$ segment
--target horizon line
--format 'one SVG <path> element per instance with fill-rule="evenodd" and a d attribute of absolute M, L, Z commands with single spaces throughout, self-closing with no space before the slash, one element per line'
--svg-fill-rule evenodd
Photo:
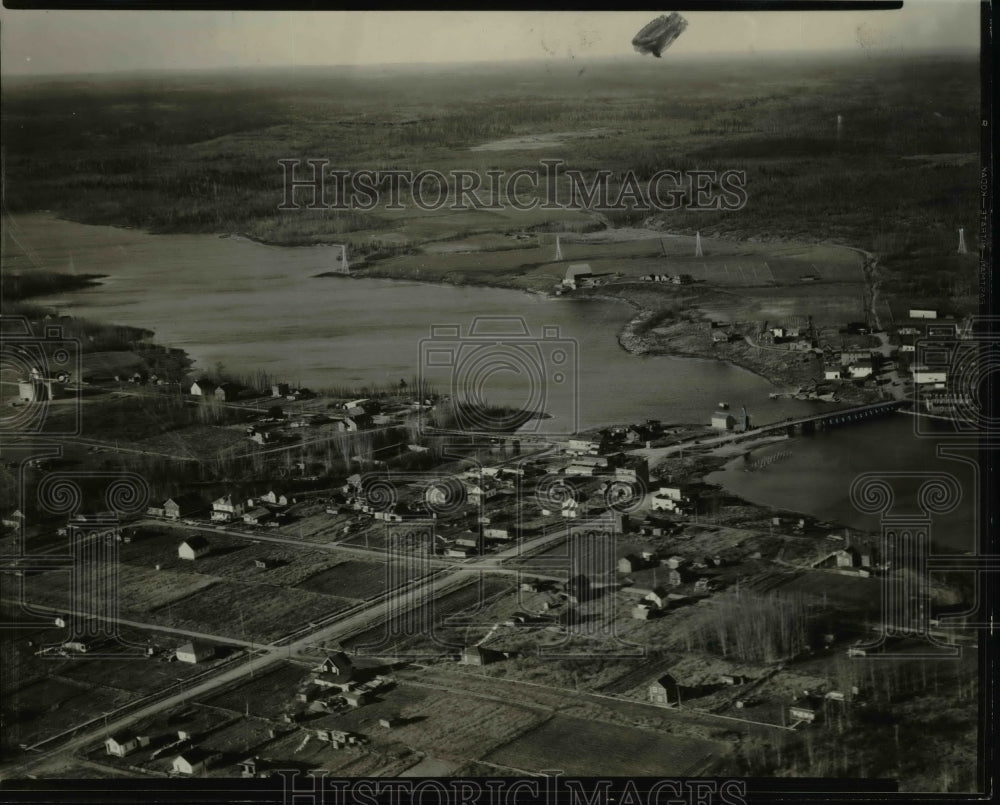
<path fill-rule="evenodd" d="M 495 65 L 507 66 L 541 64 L 550 65 L 559 63 L 568 67 L 588 64 L 633 61 L 638 65 L 640 59 L 651 66 L 658 62 L 635 54 L 623 53 L 614 55 L 548 58 L 493 59 L 447 62 L 419 61 L 368 63 L 277 64 L 268 65 L 252 64 L 208 65 L 197 67 L 168 66 L 114 69 L 82 72 L 10 72 L 0 68 L 0 80 L 79 80 L 85 78 L 106 78 L 149 77 L 162 74 L 185 75 L 212 73 L 221 74 L 237 71 L 258 73 L 267 71 L 348 69 L 369 71 L 414 68 L 447 70 Z M 757 50 L 748 51 L 710 52 L 671 54 L 670 61 L 735 61 L 756 59 L 762 57 L 794 58 L 825 57 L 850 57 L 870 59 L 915 57 L 931 55 L 981 56 L 981 47 L 977 45 L 965 46 L 935 47 L 931 46 L 875 52 L 853 48 Z"/>

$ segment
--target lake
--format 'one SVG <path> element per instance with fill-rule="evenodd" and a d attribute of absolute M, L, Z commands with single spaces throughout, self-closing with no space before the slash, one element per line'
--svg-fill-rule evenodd
<path fill-rule="evenodd" d="M 483 352 L 476 341 L 466 340 L 455 349 L 455 338 L 434 339 L 423 348 L 456 353 L 452 368 L 429 371 L 429 379 L 445 387 L 454 372 L 460 372 L 460 385 L 479 381 L 489 402 L 520 404 L 537 398 L 554 419 L 545 426 L 556 430 L 576 419 L 582 428 L 655 418 L 674 423 L 706 422 L 720 400 L 748 408 L 755 421 L 765 423 L 812 410 L 817 403 L 767 398 L 774 386 L 749 371 L 721 362 L 659 356 L 634 356 L 621 349 L 616 336 L 634 313 L 627 305 L 609 301 L 551 298 L 505 289 L 435 285 L 405 281 L 314 276 L 335 267 L 337 249 L 326 247 L 271 247 L 243 239 L 205 235 L 152 235 L 130 230 L 76 224 L 40 214 L 16 217 L 5 235 L 4 271 L 42 269 L 62 272 L 107 274 L 100 286 L 40 299 L 73 315 L 153 330 L 158 343 L 183 349 L 196 360 L 196 370 L 213 371 L 220 362 L 227 371 L 249 374 L 262 369 L 278 380 L 320 388 L 411 380 L 417 373 L 421 342 L 431 338 L 432 327 L 457 325 L 464 337 L 478 316 L 522 318 L 533 338 L 495 339 L 503 345 Z M 569 360 L 565 367 L 549 363 L 562 350 Z M 559 334 L 546 342 L 537 340 L 546 327 Z"/>
<path fill-rule="evenodd" d="M 801 512 L 863 530 L 878 532 L 881 528 L 878 516 L 860 512 L 851 503 L 849 491 L 855 478 L 862 473 L 917 473 L 930 472 L 952 475 L 963 491 L 963 499 L 952 513 L 934 517 L 931 529 L 932 542 L 958 552 L 974 551 L 978 529 L 976 517 L 980 507 L 974 495 L 976 487 L 973 470 L 963 462 L 937 456 L 937 448 L 951 438 L 915 438 L 913 417 L 903 414 L 896 414 L 888 417 L 778 442 L 753 451 L 751 457 L 755 460 L 777 455 L 775 460 L 762 469 L 747 471 L 742 458 L 728 463 L 726 469 L 708 475 L 706 479 L 751 502 Z M 916 489 L 922 479 L 912 476 L 892 478 L 897 507 L 893 514 L 917 514 Z"/>
<path fill-rule="evenodd" d="M 768 399 L 771 383 L 745 370 L 720 362 L 659 356 L 633 356 L 620 348 L 616 335 L 633 314 L 629 307 L 609 301 L 556 299 L 504 289 L 434 285 L 414 282 L 314 276 L 335 266 L 336 249 L 270 247 L 242 239 L 203 235 L 150 235 L 136 231 L 76 224 L 42 214 L 14 217 L 4 229 L 4 271 L 39 269 L 108 275 L 100 286 L 41 299 L 74 315 L 152 329 L 159 343 L 187 350 L 201 370 L 212 371 L 220 362 L 227 370 L 248 374 L 260 369 L 280 380 L 315 387 L 409 381 L 416 374 L 421 348 L 451 355 L 451 365 L 429 373 L 444 389 L 456 371 L 460 385 L 482 381 L 483 393 L 492 403 L 539 402 L 554 418 L 544 424 L 553 433 L 576 422 L 583 428 L 655 418 L 672 423 L 705 422 L 720 400 L 747 408 L 758 425 L 823 408 L 824 403 Z M 855 511 L 847 496 L 856 474 L 867 471 L 936 470 L 954 473 L 966 491 L 972 488 L 971 473 L 960 463 L 935 458 L 936 440 L 914 438 L 911 418 L 901 415 L 766 447 L 759 455 L 780 451 L 791 454 L 758 472 L 745 472 L 739 462 L 708 478 L 748 500 L 877 531 L 878 519 Z M 433 326 L 457 325 L 464 336 L 477 317 L 521 318 L 534 338 L 487 338 L 484 358 L 478 341 L 431 337 Z M 941 518 L 933 537 L 957 550 L 971 550 L 975 508 L 969 497 L 956 513 Z M 556 338 L 538 340 L 545 326 L 558 330 Z M 557 352 L 565 352 L 569 362 L 553 364 Z M 538 376 L 530 376 L 534 359 Z"/>

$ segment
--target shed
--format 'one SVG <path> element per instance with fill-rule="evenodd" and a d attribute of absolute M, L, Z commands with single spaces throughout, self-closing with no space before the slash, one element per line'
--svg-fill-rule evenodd
<path fill-rule="evenodd" d="M 178 661 L 193 664 L 212 658 L 215 654 L 215 647 L 207 644 L 192 641 L 182 645 L 176 649 L 175 654 Z"/>
<path fill-rule="evenodd" d="M 358 690 L 342 692 L 343 698 L 350 707 L 359 707 L 368 703 L 370 699 L 370 695 L 368 691 Z"/>
<path fill-rule="evenodd" d="M 463 648 L 461 663 L 467 665 L 481 666 L 504 659 L 504 655 L 500 652 L 494 650 L 488 649 L 478 645 Z"/>
<path fill-rule="evenodd" d="M 210 547 L 206 538 L 196 535 L 186 539 L 178 548 L 178 554 L 179 558 L 187 560 L 195 560 L 206 555 L 210 552 Z"/>
<path fill-rule="evenodd" d="M 193 748 L 175 757 L 172 766 L 173 773 L 187 775 L 203 775 L 206 773 L 211 757 L 209 753 L 203 750 L 197 748 Z"/>
<path fill-rule="evenodd" d="M 255 507 L 243 515 L 243 522 L 250 525 L 258 525 L 262 524 L 273 517 L 272 513 L 267 509 L 263 507 Z"/>

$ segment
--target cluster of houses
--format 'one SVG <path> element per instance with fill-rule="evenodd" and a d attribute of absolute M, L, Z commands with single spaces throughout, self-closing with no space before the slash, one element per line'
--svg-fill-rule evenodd
<path fill-rule="evenodd" d="M 763 344 L 782 345 L 789 350 L 807 352 L 817 347 L 811 321 L 806 327 L 793 326 L 775 326 L 764 329 L 760 339 Z"/>
<path fill-rule="evenodd" d="M 178 521 L 208 515 L 211 522 L 216 524 L 242 522 L 247 525 L 279 525 L 285 509 L 296 500 L 273 489 L 256 498 L 251 497 L 245 498 L 230 493 L 213 500 L 209 507 L 200 496 L 193 493 L 186 493 L 169 498 L 161 505 L 147 508 L 146 516 L 157 517 L 172 521 Z"/>
<path fill-rule="evenodd" d="M 199 496 L 192 494 L 182 494 L 168 499 L 159 506 L 149 507 L 146 511 L 147 516 L 157 517 L 172 521 L 184 521 L 194 525 L 195 521 L 189 519 L 208 515 L 210 522 L 218 524 L 240 524 L 252 526 L 281 526 L 286 516 L 286 508 L 296 500 L 273 489 L 256 498 L 245 498 L 232 494 L 227 494 L 214 500 L 209 508 Z M 208 539 L 201 535 L 190 535 L 178 545 L 178 557 L 183 560 L 194 561 L 210 554 L 212 549 Z M 260 566 L 269 566 L 269 560 L 257 560 Z M 131 541 L 126 535 L 123 541 Z"/>
<path fill-rule="evenodd" d="M 860 349 L 856 350 L 845 350 L 834 356 L 840 363 L 827 363 L 824 367 L 824 380 L 830 381 L 853 380 L 864 380 L 878 372 L 880 365 L 880 355 L 872 350 Z"/>
<path fill-rule="evenodd" d="M 695 595 L 708 594 L 713 588 L 711 579 L 697 572 L 702 569 L 721 566 L 724 561 L 716 555 L 696 562 L 677 555 L 661 557 L 654 551 L 647 549 L 638 554 L 630 554 L 619 559 L 617 569 L 619 574 L 630 574 L 653 568 L 663 568 L 666 584 L 654 584 L 649 587 L 626 584 L 620 591 L 633 599 L 632 618 L 640 620 L 646 620 L 664 612 L 671 606 L 688 601 L 688 595 L 669 591 L 690 584 Z"/>
<path fill-rule="evenodd" d="M 690 492 L 681 486 L 671 485 L 661 486 L 651 499 L 651 511 L 665 511 L 677 515 L 689 515 L 697 511 L 697 502 Z"/>
<path fill-rule="evenodd" d="M 903 365 L 907 366 L 913 384 L 925 391 L 943 391 L 947 389 L 948 379 L 948 365 L 930 365 L 917 359 L 917 345 L 921 338 L 943 339 L 947 341 L 972 337 L 970 330 L 956 319 L 941 317 L 936 309 L 911 308 L 908 312 L 908 318 L 897 325 L 891 334 L 897 346 L 897 355 Z M 870 349 L 854 349 L 831 354 L 824 368 L 824 379 L 828 381 L 843 381 L 859 380 L 867 381 L 891 364 L 880 353 Z M 940 405 L 945 410 L 960 401 L 945 399 L 947 394 L 932 394 L 922 396 L 930 409 Z M 862 328 L 858 332 L 868 333 L 868 328 Z"/>
<path fill-rule="evenodd" d="M 727 343 L 743 340 L 743 336 L 728 323 L 712 321 L 709 325 L 709 330 L 712 341 L 715 344 Z"/>
<path fill-rule="evenodd" d="M 150 761 L 167 754 L 176 752 L 171 763 L 170 776 L 204 776 L 211 766 L 215 765 L 222 757 L 222 753 L 209 751 L 195 745 L 192 734 L 180 729 L 175 737 L 162 735 L 158 743 L 162 744 L 150 754 Z M 153 743 L 150 736 L 125 732 L 108 735 L 104 742 L 105 753 L 109 756 L 124 759 L 143 749 L 149 748 Z"/>
<path fill-rule="evenodd" d="M 378 691 L 393 686 L 392 678 L 377 675 L 366 681 L 359 681 L 351 659 L 343 652 L 336 652 L 328 655 L 311 671 L 310 675 L 297 689 L 295 700 L 298 704 L 306 706 L 306 712 L 330 712 L 342 707 L 357 708 L 369 703 Z M 337 742 L 337 738 L 319 736 L 321 740 Z M 287 720 L 295 721 L 298 716 L 289 712 Z M 344 740 L 344 744 L 352 742 Z"/>
<path fill-rule="evenodd" d="M 201 378 L 193 381 L 188 390 L 193 397 L 212 398 L 221 402 L 233 402 L 260 396 L 259 392 L 238 383 L 225 381 L 218 383 L 207 378 Z"/>
<path fill-rule="evenodd" d="M 285 509 L 296 500 L 273 489 L 259 497 L 244 499 L 232 494 L 224 495 L 212 502 L 211 521 L 217 523 L 226 523 L 241 521 L 247 525 L 258 526 L 263 525 L 276 526 L 281 524 Z"/>

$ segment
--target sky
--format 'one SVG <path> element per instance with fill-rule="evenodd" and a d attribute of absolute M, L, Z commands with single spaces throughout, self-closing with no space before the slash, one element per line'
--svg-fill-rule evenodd
<path fill-rule="evenodd" d="M 0 9 L 0 73 L 7 75 L 100 73 L 155 70 L 334 65 L 362 65 L 602 58 L 634 55 L 630 42 L 635 33 L 656 15 L 649 12 L 452 12 L 126 11 L 58 11 L 14 10 Z M 902 10 L 865 12 L 682 12 L 690 26 L 664 54 L 664 59 L 707 54 L 736 54 L 783 51 L 838 50 L 877 55 L 928 49 L 979 48 L 979 0 L 907 0 Z"/>

